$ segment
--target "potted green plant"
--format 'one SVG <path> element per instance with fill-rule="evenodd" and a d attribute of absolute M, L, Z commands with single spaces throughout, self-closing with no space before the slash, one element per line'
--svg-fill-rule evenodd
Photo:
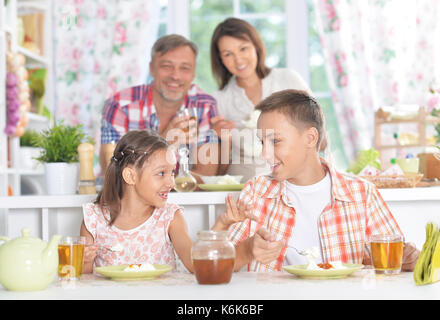
<path fill-rule="evenodd" d="M 27 130 L 20 138 L 19 142 L 20 146 L 19 152 L 20 158 L 20 162 L 21 168 L 33 170 L 42 170 L 42 166 L 36 159 L 39 155 L 41 151 L 41 148 L 36 147 L 33 142 L 38 134 L 35 130 Z"/>
<path fill-rule="evenodd" d="M 86 136 L 82 129 L 82 125 L 71 126 L 63 124 L 63 121 L 55 122 L 51 128 L 42 131 L 31 140 L 34 145 L 42 149 L 40 155 L 36 159 L 44 164 L 45 170 L 46 185 L 48 194 L 52 195 L 69 194 L 75 194 L 77 189 L 78 181 L 78 155 L 77 148 L 83 142 L 93 143 L 93 139 Z"/>

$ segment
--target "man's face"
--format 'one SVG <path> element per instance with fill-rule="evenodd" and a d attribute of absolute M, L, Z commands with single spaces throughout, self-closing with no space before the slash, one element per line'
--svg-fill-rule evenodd
<path fill-rule="evenodd" d="M 154 79 L 153 86 L 156 91 L 160 94 L 163 99 L 172 102 L 177 102 L 183 99 L 190 87 L 195 77 L 196 57 L 190 46 L 183 46 L 169 51 L 161 56 L 159 52 L 150 63 L 150 73 Z"/>

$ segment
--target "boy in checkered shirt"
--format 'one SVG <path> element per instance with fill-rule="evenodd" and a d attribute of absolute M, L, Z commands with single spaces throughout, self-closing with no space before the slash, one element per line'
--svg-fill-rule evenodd
<path fill-rule="evenodd" d="M 226 201 L 227 210 L 219 218 L 213 229 L 222 230 L 229 229 L 231 239 L 236 246 L 236 272 L 246 265 L 249 271 L 279 271 L 283 265 L 300 264 L 307 262 L 292 247 L 302 250 L 319 247 L 322 262 L 342 261 L 344 263 L 355 263 L 372 264 L 367 248 L 367 242 L 371 234 L 403 234 L 383 199 L 374 185 L 366 181 L 336 171 L 332 166 L 319 156 L 319 147 L 325 133 L 324 118 L 319 104 L 305 92 L 294 90 L 285 90 L 273 94 L 255 107 L 262 112 L 258 121 L 258 133 L 263 145 L 262 157 L 272 166 L 272 176 L 257 176 L 247 182 L 236 204 L 230 195 Z M 419 252 L 412 243 L 404 243 L 402 270 L 412 271 L 418 258 Z"/>

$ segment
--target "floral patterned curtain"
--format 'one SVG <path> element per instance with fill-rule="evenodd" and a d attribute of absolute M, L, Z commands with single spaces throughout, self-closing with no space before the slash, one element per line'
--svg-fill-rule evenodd
<path fill-rule="evenodd" d="M 330 85 L 343 141 L 349 158 L 353 158 L 359 150 L 371 147 L 373 142 L 374 112 L 382 106 L 405 104 L 427 105 L 431 95 L 429 89 L 440 84 L 440 0 L 314 0 L 318 28 L 325 56 Z"/>
<path fill-rule="evenodd" d="M 159 24 L 158 20 L 159 16 L 160 4 L 158 0 L 131 1 L 121 0 L 58 0 L 54 2 L 54 33 L 55 47 L 54 54 L 55 76 L 56 110 L 55 114 L 58 119 L 64 118 L 66 123 L 73 124 L 83 123 L 88 134 L 96 140 L 95 151 L 99 148 L 101 112 L 105 100 L 116 91 L 145 82 L 147 77 L 151 46 L 155 42 Z"/>

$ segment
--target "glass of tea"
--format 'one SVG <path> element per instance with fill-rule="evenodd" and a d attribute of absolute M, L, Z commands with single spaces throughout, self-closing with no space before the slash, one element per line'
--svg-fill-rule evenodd
<path fill-rule="evenodd" d="M 181 129 L 185 132 L 187 132 L 191 130 L 197 132 L 197 114 L 196 109 L 192 107 L 188 107 L 181 110 L 177 113 L 177 117 L 179 118 L 183 118 L 188 117 L 188 125 Z"/>
<path fill-rule="evenodd" d="M 374 235 L 370 236 L 370 246 L 371 254 L 373 265 L 377 273 L 382 274 L 399 274 L 401 270 L 402 261 L 403 253 L 403 236 L 399 234 L 384 234 L 380 235 Z"/>
<path fill-rule="evenodd" d="M 235 264 L 235 247 L 228 239 L 228 231 L 201 231 L 197 233 L 197 240 L 192 248 L 191 253 L 192 260 L 196 278 L 199 284 L 225 284 L 230 282 Z"/>
<path fill-rule="evenodd" d="M 84 249 L 86 241 L 86 238 L 82 236 L 67 236 L 62 238 L 62 239 L 58 246 L 59 263 L 58 268 L 58 274 L 60 279 L 71 280 L 79 280 L 82 274 L 83 267 Z"/>

